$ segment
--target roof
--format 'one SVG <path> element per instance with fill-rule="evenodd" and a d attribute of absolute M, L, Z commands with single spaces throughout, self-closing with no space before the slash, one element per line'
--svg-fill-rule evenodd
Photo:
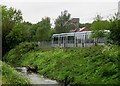
<path fill-rule="evenodd" d="M 78 32 L 89 31 L 88 28 L 84 27 L 83 28 L 75 29 L 70 32 Z"/>

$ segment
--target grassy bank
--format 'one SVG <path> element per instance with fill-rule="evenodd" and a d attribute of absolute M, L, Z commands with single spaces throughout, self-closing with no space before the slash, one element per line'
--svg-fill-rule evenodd
<path fill-rule="evenodd" d="M 30 45 L 33 46 L 29 43 L 23 44 L 25 43 L 23 43 L 18 46 L 10 51 L 5 57 L 7 62 L 10 64 L 16 64 L 20 66 L 28 66 L 26 65 L 38 66 L 38 72 L 43 75 L 47 77 L 49 77 L 56 80 L 64 82 L 65 80 L 67 83 L 68 84 L 114 84 L 115 85 L 119 84 L 119 79 L 118 64 L 119 54 L 118 56 L 119 51 L 118 50 L 118 46 L 107 46 L 101 47 L 103 46 L 98 46 L 87 48 L 77 48 L 63 49 L 55 48 L 57 49 L 46 50 L 38 49 L 36 45 L 32 45 L 36 47 L 31 48 Z M 13 60 L 16 59 L 16 61 Z M 24 44 L 24 48 L 23 46 Z M 27 44 L 27 48 L 26 46 Z M 17 52 L 19 53 L 16 53 Z"/>
<path fill-rule="evenodd" d="M 22 85 L 20 86 L 25 85 L 29 86 L 30 83 L 29 83 L 28 79 L 25 78 L 18 73 L 15 69 L 1 61 L 0 62 L 2 65 L 2 83 L 3 85 L 7 84 L 16 85 Z"/>

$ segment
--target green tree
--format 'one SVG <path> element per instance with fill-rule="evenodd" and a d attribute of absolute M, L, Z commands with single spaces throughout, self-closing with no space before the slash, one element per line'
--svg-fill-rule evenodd
<path fill-rule="evenodd" d="M 92 24 L 90 28 L 93 32 L 92 33 L 92 37 L 96 39 L 96 43 L 97 42 L 99 38 L 104 37 L 106 37 L 108 35 L 105 31 L 105 30 L 109 30 L 110 23 L 106 20 L 102 20 L 102 17 L 99 15 L 98 14 L 95 18 L 95 19 Z"/>
<path fill-rule="evenodd" d="M 56 33 L 69 32 L 69 30 L 73 29 L 73 25 L 71 24 L 71 20 L 70 16 L 71 18 L 70 12 L 69 14 L 67 10 L 66 9 L 63 13 L 62 11 L 60 16 L 58 16 L 58 17 L 55 21 L 55 27 Z"/>
<path fill-rule="evenodd" d="M 22 36 L 22 31 L 18 28 L 20 27 L 17 26 L 13 27 L 13 28 L 10 32 L 6 37 L 6 41 L 8 45 L 9 43 L 9 48 L 11 49 L 16 45 L 17 45 L 21 42 L 23 41 Z"/>
<path fill-rule="evenodd" d="M 41 21 L 36 24 L 32 25 L 32 27 L 30 27 L 30 33 L 31 41 L 46 41 L 50 40 L 51 33 L 51 29 L 50 18 L 48 17 L 44 18 L 42 18 L 42 21 Z"/>
<path fill-rule="evenodd" d="M 116 15 L 111 19 L 110 20 L 110 37 L 109 37 L 112 41 L 112 43 L 120 45 L 120 19 L 118 19 Z"/>
<path fill-rule="evenodd" d="M 32 25 L 32 24 L 28 22 L 25 22 L 21 23 L 21 28 L 20 29 L 22 30 L 22 34 L 24 41 L 30 41 L 31 39 L 30 32 L 30 28 Z"/>
<path fill-rule="evenodd" d="M 30 39 L 31 37 L 30 41 L 35 41 L 35 36 L 37 29 L 38 26 L 39 28 L 38 22 L 37 24 L 33 24 L 29 29 L 30 33 Z"/>
<path fill-rule="evenodd" d="M 39 28 L 38 26 L 35 36 L 37 41 L 48 41 L 50 37 L 50 31 L 51 27 L 50 22 L 50 18 L 48 17 L 44 18 L 42 18 L 42 21 L 37 24 L 39 24 Z"/>
<path fill-rule="evenodd" d="M 79 26 L 80 28 L 85 27 L 89 29 L 90 29 L 91 25 L 91 23 L 82 23 L 84 24 L 80 23 Z"/>
<path fill-rule="evenodd" d="M 30 41 L 30 33 L 29 28 L 31 25 L 25 22 L 21 23 L 16 24 L 6 37 L 6 41 L 8 45 L 9 43 L 9 47 L 12 48 L 19 44 L 20 43 L 26 41 Z"/>
<path fill-rule="evenodd" d="M 7 44 L 6 37 L 9 33 L 11 30 L 15 25 L 16 24 L 20 22 L 22 22 L 22 14 L 20 10 L 17 10 L 13 8 L 12 7 L 8 8 L 5 6 L 0 7 L 2 8 L 2 48 L 3 56 L 7 51 L 11 50 L 10 49 L 9 45 L 11 44 Z"/>
<path fill-rule="evenodd" d="M 95 18 L 95 19 L 92 24 L 90 29 L 93 30 L 108 30 L 109 28 L 109 22 L 106 20 L 102 20 L 102 17 L 99 15 L 98 14 Z"/>

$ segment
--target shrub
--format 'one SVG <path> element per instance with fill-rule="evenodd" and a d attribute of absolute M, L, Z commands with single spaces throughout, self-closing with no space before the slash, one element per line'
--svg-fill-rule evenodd
<path fill-rule="evenodd" d="M 36 52 L 39 48 L 36 42 L 31 43 L 27 42 L 22 42 L 24 43 L 21 43 L 13 49 L 12 49 L 5 55 L 4 60 L 9 64 L 16 66 L 20 64 L 20 60 L 21 60 L 23 55 L 33 50 L 36 50 Z"/>
<path fill-rule="evenodd" d="M 20 76 L 22 75 L 15 70 L 15 69 L 1 61 L 0 62 L 1 64 L 2 62 L 2 84 L 14 84 L 12 85 L 16 84 L 17 86 L 17 84 L 21 85 L 25 85 L 24 84 L 29 86 L 30 83 L 28 79 L 27 79 L 22 76 Z"/>
<path fill-rule="evenodd" d="M 119 47 L 117 46 L 92 46 L 94 47 L 84 48 L 79 48 L 61 49 L 57 48 L 45 51 L 43 50 L 34 51 L 30 51 L 24 54 L 23 55 L 19 65 L 23 66 L 30 65 L 34 66 L 38 66 L 38 73 L 39 73 L 47 77 L 58 80 L 59 81 L 66 82 L 64 81 L 70 82 L 66 84 L 70 84 L 74 85 L 81 84 L 117 84 L 119 83 L 118 76 L 118 61 L 119 57 L 117 48 Z"/>

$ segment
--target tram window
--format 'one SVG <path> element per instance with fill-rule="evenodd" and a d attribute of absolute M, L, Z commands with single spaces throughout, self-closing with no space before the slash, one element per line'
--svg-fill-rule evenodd
<path fill-rule="evenodd" d="M 59 40 L 60 43 L 63 43 L 63 37 L 60 37 Z"/>
<path fill-rule="evenodd" d="M 79 42 L 77 43 L 81 43 L 81 39 L 76 40 Z"/>
<path fill-rule="evenodd" d="M 54 37 L 53 40 L 53 44 L 58 44 L 58 37 Z"/>
<path fill-rule="evenodd" d="M 68 43 L 74 43 L 74 36 L 68 36 Z"/>
<path fill-rule="evenodd" d="M 94 40 L 92 39 L 87 39 L 87 43 L 94 43 Z"/>
<path fill-rule="evenodd" d="M 94 39 L 92 39 L 91 38 L 90 43 L 94 43 Z"/>
<path fill-rule="evenodd" d="M 105 38 L 99 38 L 98 41 L 98 43 L 104 43 L 105 42 Z"/>
<path fill-rule="evenodd" d="M 64 43 L 65 39 L 65 37 L 62 37 L 62 43 Z"/>

